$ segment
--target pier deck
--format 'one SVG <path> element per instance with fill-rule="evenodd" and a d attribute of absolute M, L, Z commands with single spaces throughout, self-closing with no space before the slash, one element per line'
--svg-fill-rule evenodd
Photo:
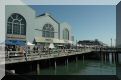
<path fill-rule="evenodd" d="M 69 56 L 81 54 L 85 54 L 93 51 L 91 50 L 84 50 L 86 51 L 82 50 L 84 51 L 70 52 L 61 52 L 53 54 L 46 54 L 42 53 L 44 54 L 40 53 L 42 54 L 38 53 L 35 53 L 27 54 L 25 58 L 25 56 L 16 57 L 18 56 L 10 57 L 5 59 L 5 64 L 10 64 L 24 62 L 33 61 L 46 59 L 55 58 Z"/>
<path fill-rule="evenodd" d="M 40 52 L 36 52 L 34 53 L 33 51 L 29 53 L 24 54 L 26 55 L 21 55 L 20 53 L 16 51 L 12 51 L 9 53 L 12 53 L 8 55 L 4 55 L 6 56 L 5 59 L 5 64 L 11 64 L 24 62 L 35 61 L 44 60 L 53 58 L 66 57 L 74 55 L 83 54 L 89 53 L 92 52 L 103 52 L 114 53 L 118 53 L 116 52 L 121 53 L 121 49 L 111 49 L 107 48 L 109 49 L 84 49 L 75 51 L 71 50 L 71 52 L 69 48 L 69 50 L 62 52 L 64 51 L 50 52 L 52 53 Z"/>

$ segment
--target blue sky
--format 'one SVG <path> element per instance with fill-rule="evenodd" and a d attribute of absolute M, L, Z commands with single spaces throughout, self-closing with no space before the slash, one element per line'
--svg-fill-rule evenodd
<path fill-rule="evenodd" d="M 61 23 L 62 22 L 66 22 L 70 24 L 72 26 L 73 34 L 75 38 L 75 40 L 90 40 L 99 39 L 99 40 L 104 42 L 105 43 L 110 45 L 111 42 L 110 41 L 111 37 L 113 40 L 113 45 L 116 37 L 116 7 L 111 5 L 35 5 L 31 7 L 33 8 L 37 11 L 37 15 L 41 14 L 45 12 L 47 12 L 51 14 L 52 14 L 52 15 L 55 19 Z"/>

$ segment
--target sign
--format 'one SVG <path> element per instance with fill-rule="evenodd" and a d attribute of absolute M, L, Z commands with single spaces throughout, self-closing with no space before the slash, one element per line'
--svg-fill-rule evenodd
<path fill-rule="evenodd" d="M 52 42 L 54 40 L 46 38 L 45 41 L 50 42 Z"/>
<path fill-rule="evenodd" d="M 17 35 L 11 34 L 7 34 L 6 37 L 10 39 L 24 39 L 25 41 L 26 37 L 25 35 Z"/>

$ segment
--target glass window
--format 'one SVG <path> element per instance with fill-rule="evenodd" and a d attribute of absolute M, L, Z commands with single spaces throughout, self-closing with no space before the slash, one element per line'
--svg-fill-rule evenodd
<path fill-rule="evenodd" d="M 15 13 L 14 13 L 8 18 L 7 27 L 7 33 L 10 34 L 15 34 L 22 35 L 26 35 L 26 22 L 23 16 L 19 14 Z"/>
<path fill-rule="evenodd" d="M 12 34 L 12 23 L 8 23 L 7 26 L 8 26 L 7 31 L 8 34 Z"/>
<path fill-rule="evenodd" d="M 54 29 L 52 25 L 50 24 L 45 24 L 42 31 L 42 36 L 45 37 L 54 38 Z"/>
<path fill-rule="evenodd" d="M 26 35 L 26 29 L 25 25 L 21 25 L 21 35 Z"/>
<path fill-rule="evenodd" d="M 69 30 L 68 29 L 64 29 L 63 32 L 63 39 L 68 40 L 69 40 Z"/>
<path fill-rule="evenodd" d="M 20 22 L 18 20 L 14 20 L 13 23 L 13 34 L 20 34 Z"/>

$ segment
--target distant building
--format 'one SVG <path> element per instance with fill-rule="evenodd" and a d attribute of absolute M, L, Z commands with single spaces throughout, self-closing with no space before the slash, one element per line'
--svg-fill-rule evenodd
<path fill-rule="evenodd" d="M 5 10 L 5 17 L 6 15 L 5 19 L 6 27 L 5 26 L 6 30 L 6 40 L 12 42 L 14 42 L 18 40 L 22 42 L 28 42 L 35 43 L 35 44 L 48 47 L 50 43 L 53 43 L 59 45 L 57 44 L 61 45 L 60 44 L 62 45 L 71 44 L 73 43 L 72 37 L 72 33 L 71 35 L 72 31 L 71 26 L 67 23 L 61 23 L 57 21 L 57 20 L 53 18 L 51 14 L 47 13 L 46 13 L 39 15 L 36 16 L 36 12 L 30 7 L 26 5 L 7 5 L 5 8 L 6 12 Z"/>
<path fill-rule="evenodd" d="M 116 47 L 120 47 L 121 49 L 121 1 L 118 5 L 117 3 L 116 10 Z"/>
<path fill-rule="evenodd" d="M 78 41 L 78 46 L 83 47 L 106 47 L 107 45 L 100 41 L 96 40 L 81 40 L 83 41 Z"/>

